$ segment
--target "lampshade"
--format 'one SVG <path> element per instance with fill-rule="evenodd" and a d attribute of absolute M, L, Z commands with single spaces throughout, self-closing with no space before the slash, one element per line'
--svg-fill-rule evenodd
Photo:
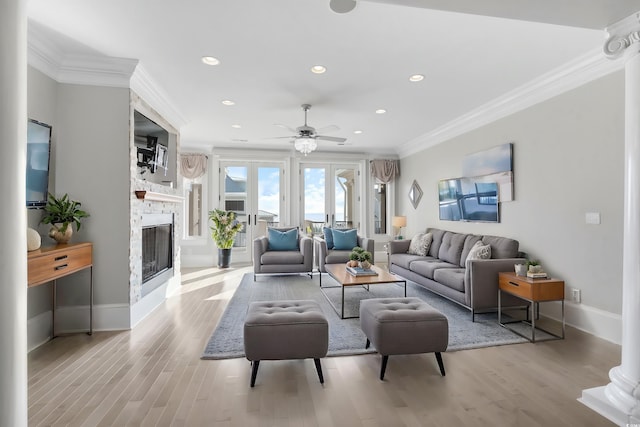
<path fill-rule="evenodd" d="M 314 138 L 304 137 L 296 138 L 294 144 L 296 150 L 304 154 L 305 156 L 313 151 L 317 148 L 317 143 Z"/>
<path fill-rule="evenodd" d="M 395 227 L 404 227 L 407 225 L 407 221 L 406 216 L 394 216 L 392 219 L 392 226 Z"/>

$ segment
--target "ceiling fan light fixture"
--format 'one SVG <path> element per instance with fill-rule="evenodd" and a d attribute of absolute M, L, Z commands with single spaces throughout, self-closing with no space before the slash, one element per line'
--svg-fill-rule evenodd
<path fill-rule="evenodd" d="M 305 156 L 314 151 L 317 147 L 317 143 L 314 138 L 306 137 L 295 138 L 294 145 L 295 149 L 305 155 Z"/>

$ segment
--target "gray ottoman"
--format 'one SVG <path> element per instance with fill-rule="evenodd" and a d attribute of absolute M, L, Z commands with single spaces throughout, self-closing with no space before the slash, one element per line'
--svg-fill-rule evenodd
<path fill-rule="evenodd" d="M 404 298 L 380 298 L 363 300 L 360 304 L 360 318 L 361 328 L 367 337 L 366 348 L 372 343 L 383 357 L 379 380 L 383 380 L 389 355 L 413 354 L 434 352 L 442 375 L 445 375 L 441 352 L 446 351 L 448 344 L 448 320 L 443 314 L 418 298 L 406 297 Z"/>
<path fill-rule="evenodd" d="M 259 364 L 261 360 L 277 360 L 313 358 L 320 382 L 324 382 L 320 361 L 322 357 L 326 356 L 328 348 L 328 323 L 320 307 L 314 300 L 291 300 L 285 301 L 254 302 L 249 305 L 244 325 L 244 345 L 246 357 L 253 365 L 250 386 L 254 387 Z"/>

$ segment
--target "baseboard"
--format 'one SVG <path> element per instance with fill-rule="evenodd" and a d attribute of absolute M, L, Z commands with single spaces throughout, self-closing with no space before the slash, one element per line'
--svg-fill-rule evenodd
<path fill-rule="evenodd" d="M 27 320 L 27 338 L 28 352 L 29 352 L 45 343 L 51 339 L 52 333 L 51 329 L 52 315 L 51 311 L 46 311 Z"/>
<path fill-rule="evenodd" d="M 131 306 L 130 312 L 131 320 L 131 328 L 135 327 L 140 322 L 164 302 L 168 296 L 170 296 L 179 290 L 181 275 L 177 274 L 160 286 L 145 296 L 139 301 Z"/>
<path fill-rule="evenodd" d="M 126 304 L 104 304 L 93 306 L 93 331 L 103 331 L 126 330 L 130 329 L 129 318 L 129 306 Z M 89 330 L 89 305 L 82 306 L 59 306 L 56 311 L 56 334 L 82 332 Z"/>
<path fill-rule="evenodd" d="M 616 344 L 620 345 L 622 337 L 622 316 L 590 306 L 565 301 L 565 324 Z M 541 304 L 541 314 L 556 320 L 561 320 L 561 306 L 560 302 L 550 302 Z"/>

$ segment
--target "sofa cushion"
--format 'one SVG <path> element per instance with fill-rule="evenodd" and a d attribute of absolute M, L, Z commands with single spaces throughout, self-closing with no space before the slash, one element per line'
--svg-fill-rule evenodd
<path fill-rule="evenodd" d="M 460 260 L 460 265 L 461 267 L 465 267 L 465 263 L 469 253 L 476 242 L 481 241 L 482 237 L 483 236 L 479 236 L 470 234 L 466 237 L 463 249 Z"/>
<path fill-rule="evenodd" d="M 325 259 L 325 264 L 332 264 L 345 263 L 349 260 L 349 256 L 352 250 L 340 250 L 334 249 L 327 252 Z"/>
<path fill-rule="evenodd" d="M 465 268 L 441 268 L 434 271 L 434 280 L 442 284 L 447 286 L 460 292 L 464 292 L 466 290 L 464 288 Z"/>
<path fill-rule="evenodd" d="M 391 264 L 397 265 L 408 270 L 410 269 L 410 265 L 413 261 L 422 260 L 434 260 L 434 257 L 422 257 L 422 256 L 405 253 L 390 254 L 390 260 Z"/>
<path fill-rule="evenodd" d="M 518 257 L 519 243 L 517 240 L 512 239 L 503 237 L 493 236 L 485 235 L 487 236 L 483 236 L 482 240 L 485 244 L 489 244 L 491 247 L 492 258 L 496 259 L 509 258 L 514 258 Z"/>
<path fill-rule="evenodd" d="M 451 232 L 445 232 L 442 241 L 438 255 L 438 258 L 443 261 L 459 266 L 464 243 L 467 236 L 466 234 L 462 234 Z"/>
<path fill-rule="evenodd" d="M 432 241 L 432 234 L 428 233 L 419 233 L 412 238 L 409 248 L 407 253 L 415 255 L 426 256 L 429 251 L 430 246 Z"/>
<path fill-rule="evenodd" d="M 428 233 L 432 234 L 432 242 L 427 256 L 431 256 L 438 259 L 439 251 L 442 241 L 442 239 L 446 231 L 434 228 L 432 228 L 427 230 Z"/>
<path fill-rule="evenodd" d="M 341 230 L 336 229 L 332 229 L 333 239 L 333 248 L 337 250 L 351 250 L 358 245 L 357 233 L 357 229 Z"/>
<path fill-rule="evenodd" d="M 323 227 L 323 233 L 327 248 L 328 250 L 333 249 L 334 245 L 332 228 L 328 227 Z"/>
<path fill-rule="evenodd" d="M 295 264 L 304 264 L 304 257 L 300 251 L 293 251 L 289 250 L 283 251 L 279 251 L 268 251 L 263 254 L 260 259 L 260 263 L 263 265 L 272 265 Z"/>
<path fill-rule="evenodd" d="M 428 260 L 422 259 L 420 260 L 416 260 L 410 263 L 409 269 L 414 272 L 430 279 L 434 279 L 434 272 L 439 269 L 461 268 L 457 264 L 453 264 L 449 263 L 436 259 Z"/>
<path fill-rule="evenodd" d="M 273 228 L 268 228 L 268 251 L 293 251 L 298 250 L 298 231 L 296 227 L 285 231 Z"/>
<path fill-rule="evenodd" d="M 477 241 L 469 252 L 466 260 L 483 259 L 491 259 L 491 246 L 487 244 L 486 245 L 481 241 Z"/>

